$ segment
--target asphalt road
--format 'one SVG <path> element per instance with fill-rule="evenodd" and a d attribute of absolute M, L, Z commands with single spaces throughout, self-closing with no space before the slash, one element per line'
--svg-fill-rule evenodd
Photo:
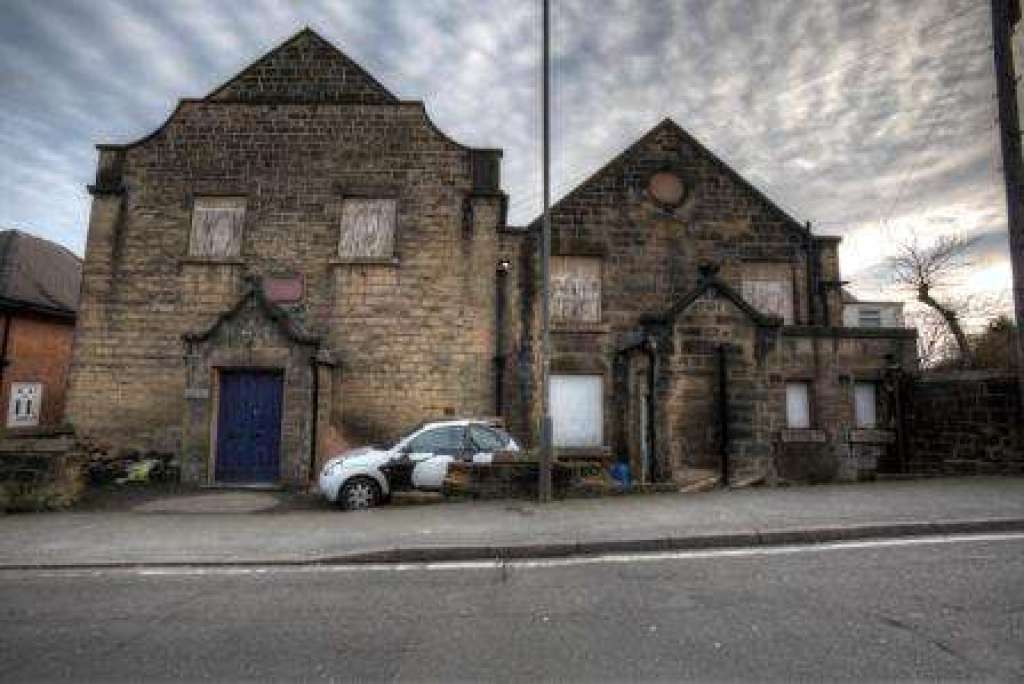
<path fill-rule="evenodd" d="M 956 678 L 1024 680 L 1024 535 L 993 535 L 982 540 L 896 540 L 845 545 L 680 553 L 674 556 L 543 561 L 506 565 L 471 563 L 436 566 L 245 568 L 0 572 L 0 679 L 7 681 L 64 680 L 329 680 L 746 679 L 750 680 Z"/>

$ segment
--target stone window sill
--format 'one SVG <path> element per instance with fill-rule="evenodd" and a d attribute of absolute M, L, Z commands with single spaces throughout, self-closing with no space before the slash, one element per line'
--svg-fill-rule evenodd
<path fill-rule="evenodd" d="M 604 334 L 610 332 L 610 325 L 602 322 L 580 322 L 558 321 L 552 321 L 551 326 L 551 332 L 557 334 Z"/>
<path fill-rule="evenodd" d="M 895 442 L 895 432 L 887 429 L 871 428 L 856 428 L 849 431 L 849 442 L 854 443 L 879 444 L 889 444 Z"/>
<path fill-rule="evenodd" d="M 191 256 L 179 259 L 179 264 L 184 265 L 245 265 L 245 260 L 239 257 L 209 257 Z"/>
<path fill-rule="evenodd" d="M 555 455 L 561 459 L 600 459 L 605 460 L 611 458 L 612 455 L 610 446 L 595 446 L 593 447 L 554 447 Z"/>
<path fill-rule="evenodd" d="M 373 258 L 333 258 L 328 262 L 332 266 L 359 266 L 372 265 L 396 267 L 400 265 L 399 257 L 395 257 Z"/>
<path fill-rule="evenodd" d="M 801 429 L 787 428 L 780 431 L 780 437 L 782 442 L 787 443 L 825 443 L 827 439 L 825 431 L 820 429 Z"/>

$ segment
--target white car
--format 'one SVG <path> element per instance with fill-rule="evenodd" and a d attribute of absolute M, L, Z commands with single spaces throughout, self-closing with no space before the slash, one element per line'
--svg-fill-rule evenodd
<path fill-rule="evenodd" d="M 432 422 L 419 425 L 389 447 L 363 447 L 351 450 L 332 458 L 324 465 L 319 478 L 319 489 L 327 500 L 350 510 L 368 508 L 389 498 L 392 491 L 409 489 L 441 491 L 450 462 L 458 460 L 479 464 L 490 464 L 496 452 L 519 451 L 519 446 L 509 434 L 482 420 L 461 419 Z"/>

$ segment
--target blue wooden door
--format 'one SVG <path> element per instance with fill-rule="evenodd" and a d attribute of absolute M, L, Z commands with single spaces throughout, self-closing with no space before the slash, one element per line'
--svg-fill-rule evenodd
<path fill-rule="evenodd" d="M 216 481 L 222 482 L 268 483 L 278 481 L 280 472 L 279 460 L 282 395 L 282 375 L 277 372 L 255 371 L 221 371 L 220 376 L 219 411 L 217 429 Z"/>

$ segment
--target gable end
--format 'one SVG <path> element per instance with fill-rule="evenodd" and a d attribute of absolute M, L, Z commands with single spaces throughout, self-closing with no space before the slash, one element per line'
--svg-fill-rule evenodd
<path fill-rule="evenodd" d="M 266 103 L 327 103 L 390 104 L 398 102 L 397 98 L 363 68 L 312 29 L 306 28 L 250 65 L 206 97 L 206 101 Z"/>
<path fill-rule="evenodd" d="M 809 228 L 780 207 L 764 193 L 670 118 L 665 118 L 658 124 L 575 187 L 551 206 L 551 211 L 555 213 L 562 205 L 570 202 L 615 169 L 619 168 L 663 130 L 670 130 L 681 138 L 685 144 L 693 148 L 697 153 L 747 191 L 779 218 L 787 228 L 804 237 L 811 236 Z M 528 226 L 530 230 L 539 230 L 543 217 L 537 217 Z"/>

